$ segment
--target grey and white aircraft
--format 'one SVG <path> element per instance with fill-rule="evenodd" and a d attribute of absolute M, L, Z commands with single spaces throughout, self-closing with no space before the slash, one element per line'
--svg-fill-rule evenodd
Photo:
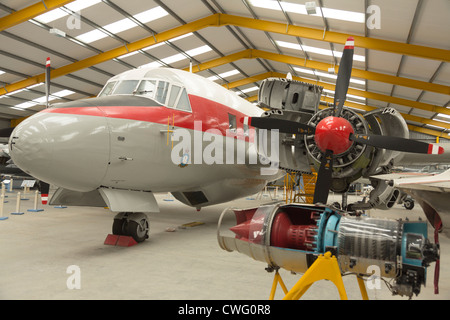
<path fill-rule="evenodd" d="M 357 178 L 374 174 L 379 168 L 393 161 L 405 152 L 442 153 L 443 149 L 430 144 L 409 140 L 406 123 L 397 111 L 390 108 L 361 115 L 343 106 L 348 86 L 353 50 L 353 41 L 350 37 L 341 61 L 336 88 L 335 107 L 317 111 L 322 87 L 285 79 L 267 79 L 260 88 L 260 101 L 271 107 L 273 111 L 267 112 L 214 82 L 189 72 L 167 68 L 142 68 L 128 71 L 111 78 L 97 97 L 54 105 L 28 118 L 19 124 L 12 133 L 9 142 L 10 155 L 16 165 L 27 173 L 40 180 L 58 187 L 49 204 L 108 207 L 118 213 L 114 220 L 113 233 L 132 236 L 138 243 L 148 238 L 148 221 L 145 213 L 159 211 L 153 192 L 170 192 L 182 203 L 198 208 L 225 202 L 258 192 L 270 181 L 276 180 L 284 174 L 283 170 L 310 171 L 313 166 L 319 171 L 315 202 L 326 203 L 329 189 L 342 193 Z M 281 96 L 281 101 L 272 100 Z"/>

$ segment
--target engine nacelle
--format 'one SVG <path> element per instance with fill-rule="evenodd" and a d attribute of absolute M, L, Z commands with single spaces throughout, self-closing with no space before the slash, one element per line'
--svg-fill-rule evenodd
<path fill-rule="evenodd" d="M 254 208 L 241 210 L 237 209 L 225 209 L 219 220 L 218 231 L 218 240 L 221 248 L 228 251 L 238 251 L 258 261 L 262 261 L 274 268 L 283 268 L 290 271 L 304 273 L 320 254 L 330 251 L 337 257 L 342 273 L 355 273 L 370 276 L 374 270 L 378 270 L 378 276 L 394 279 L 393 293 L 408 296 L 417 295 L 426 279 L 426 270 L 430 263 L 439 258 L 438 246 L 430 243 L 427 237 L 427 222 L 417 221 L 418 222 L 343 216 L 329 207 L 300 204 L 287 204 L 274 203 Z"/>
<path fill-rule="evenodd" d="M 324 119 L 335 114 L 334 108 L 318 110 L 322 87 L 288 79 L 270 78 L 263 81 L 258 94 L 258 101 L 261 106 L 269 109 L 264 116 L 308 124 L 315 127 Z M 372 147 L 353 141 L 350 146 L 343 149 L 342 153 L 333 155 L 333 165 L 332 182 L 330 188 L 333 192 L 343 193 L 347 191 L 351 183 L 362 177 L 367 177 L 379 173 L 380 167 L 392 165 L 395 160 L 403 155 L 399 152 Z M 269 146 L 273 138 L 269 133 L 259 135 L 264 139 L 258 145 L 258 153 L 274 162 L 278 161 L 280 168 L 293 172 L 311 172 L 312 168 L 318 173 L 324 150 L 319 149 L 316 142 L 317 135 L 296 135 L 280 133 L 277 137 L 280 141 L 277 145 L 278 151 L 275 157 L 269 147 L 264 148 L 259 146 Z M 392 108 L 378 109 L 362 114 L 357 113 L 351 109 L 344 107 L 340 116 L 351 125 L 354 134 L 359 135 L 371 134 L 409 138 L 409 133 L 407 124 L 399 112 Z"/>

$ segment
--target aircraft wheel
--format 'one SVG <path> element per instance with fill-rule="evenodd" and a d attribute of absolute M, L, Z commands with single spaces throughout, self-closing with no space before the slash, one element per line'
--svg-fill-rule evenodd
<path fill-rule="evenodd" d="M 143 218 L 138 222 L 131 220 L 128 222 L 127 229 L 127 235 L 131 236 L 137 243 L 142 242 L 148 238 L 149 226 L 147 219 Z"/>
<path fill-rule="evenodd" d="M 123 219 L 114 219 L 113 225 L 112 228 L 112 233 L 115 235 L 126 235 L 128 222 L 126 221 L 128 220 L 121 218 Z"/>
<path fill-rule="evenodd" d="M 404 202 L 404 207 L 408 210 L 412 210 L 414 207 L 414 201 L 409 199 L 406 199 Z"/>

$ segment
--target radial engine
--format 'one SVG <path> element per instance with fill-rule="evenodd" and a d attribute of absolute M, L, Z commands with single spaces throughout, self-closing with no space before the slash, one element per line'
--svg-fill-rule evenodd
<path fill-rule="evenodd" d="M 427 236 L 427 221 L 390 220 L 361 217 L 344 216 L 326 206 L 315 206 L 303 204 L 287 204 L 273 203 L 250 209 L 225 209 L 220 218 L 218 228 L 218 241 L 221 248 L 227 251 L 238 251 L 258 261 L 267 263 L 270 268 L 283 268 L 291 272 L 305 273 L 319 255 L 331 251 L 337 258 L 342 274 L 351 273 L 369 277 L 373 274 L 383 279 L 387 278 L 394 281 L 387 287 L 395 294 L 411 297 L 420 293 L 421 286 L 425 285 L 427 268 L 431 263 L 439 259 L 439 246 L 430 242 Z"/>
<path fill-rule="evenodd" d="M 336 110 L 332 108 L 319 109 L 322 87 L 294 80 L 278 78 L 268 78 L 262 82 L 258 95 L 258 104 L 267 109 L 263 116 L 279 121 L 286 121 L 281 126 L 282 128 L 290 122 L 303 124 L 315 129 L 313 133 L 306 131 L 297 134 L 287 133 L 280 129 L 279 140 L 279 167 L 291 172 L 309 172 L 313 169 L 318 172 L 325 156 L 324 149 L 332 149 L 334 154 L 330 157 L 332 172 L 327 186 L 332 192 L 345 193 L 349 188 L 350 184 L 362 177 L 366 178 L 381 173 L 388 173 L 395 162 L 402 157 L 402 152 L 372 146 L 363 138 L 371 135 L 392 137 L 408 139 L 409 135 L 407 124 L 399 112 L 392 108 L 382 108 L 367 112 L 358 113 L 348 107 L 343 107 L 339 116 L 334 116 Z M 399 191 L 395 189 L 377 181 L 372 181 L 375 188 L 365 203 L 354 204 L 352 210 L 376 208 L 389 209 L 397 199 Z M 260 148 L 258 152 L 270 159 L 270 152 Z M 349 140 L 349 134 L 363 139 Z M 343 127 L 347 128 L 341 131 Z"/>

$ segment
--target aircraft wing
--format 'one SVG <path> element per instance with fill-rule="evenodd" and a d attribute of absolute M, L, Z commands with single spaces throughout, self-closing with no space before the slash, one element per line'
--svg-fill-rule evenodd
<path fill-rule="evenodd" d="M 440 174 L 430 175 L 426 174 L 414 173 L 401 173 L 372 176 L 374 178 L 389 181 L 391 181 L 392 185 L 396 187 L 401 189 L 405 189 L 424 190 L 437 192 L 442 193 L 450 193 L 450 169 Z"/>

